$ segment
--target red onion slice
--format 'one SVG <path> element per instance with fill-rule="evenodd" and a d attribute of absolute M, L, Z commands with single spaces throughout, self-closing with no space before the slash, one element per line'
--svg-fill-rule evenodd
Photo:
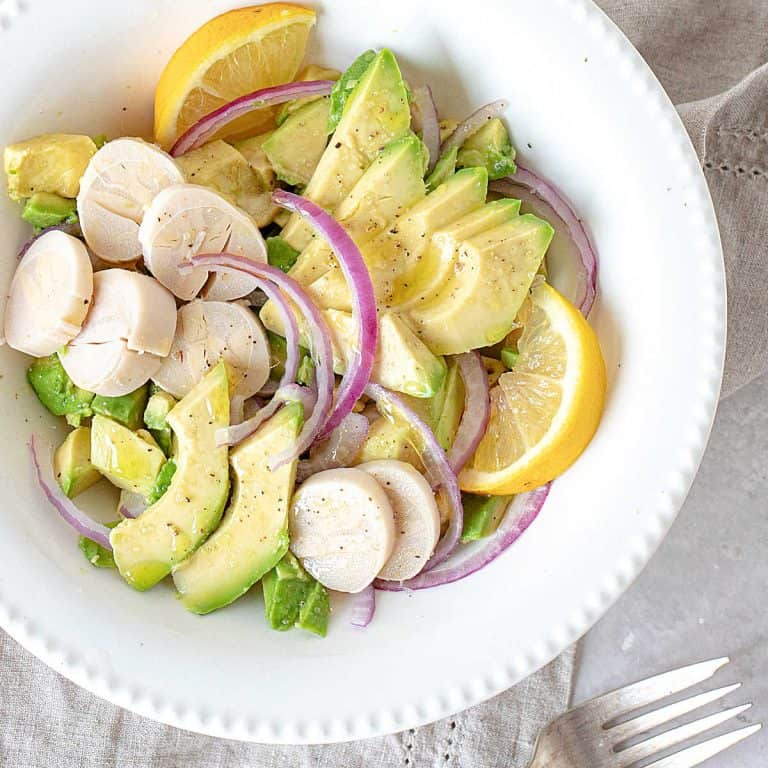
<path fill-rule="evenodd" d="M 347 366 L 338 389 L 334 408 L 319 435 L 320 439 L 327 436 L 353 408 L 369 381 L 374 362 L 378 336 L 378 320 L 374 289 L 368 269 L 357 246 L 342 226 L 319 206 L 305 198 L 283 190 L 276 190 L 271 197 L 275 204 L 299 215 L 310 223 L 327 242 L 334 252 L 350 289 L 354 317 L 358 327 L 357 344 L 347 362 Z"/>
<path fill-rule="evenodd" d="M 149 506 L 145 498 L 140 494 L 132 492 L 123 491 L 121 494 L 121 502 L 117 512 L 123 517 L 128 518 L 135 518 L 141 515 Z"/>
<path fill-rule="evenodd" d="M 490 416 L 490 402 L 488 378 L 479 353 L 473 351 L 458 356 L 457 361 L 464 386 L 464 410 L 452 445 L 448 455 L 448 461 L 454 472 L 458 474 L 474 453 L 485 433 Z"/>
<path fill-rule="evenodd" d="M 277 105 L 299 98 L 328 95 L 334 85 L 334 81 L 324 80 L 315 81 L 298 81 L 265 88 L 240 97 L 220 107 L 199 120 L 177 139 L 170 151 L 171 156 L 177 157 L 202 145 L 223 127 L 245 114 L 255 109 Z"/>
<path fill-rule="evenodd" d="M 203 265 L 213 271 L 228 271 L 243 272 L 253 277 L 272 282 L 295 304 L 306 319 L 311 338 L 311 350 L 315 368 L 315 380 L 317 400 L 310 417 L 306 420 L 295 445 L 270 459 L 269 468 L 273 470 L 297 457 L 311 445 L 325 422 L 332 404 L 334 382 L 332 349 L 328 327 L 319 310 L 300 285 L 281 270 L 268 264 L 256 263 L 245 257 L 226 253 L 197 255 L 181 270 Z"/>
<path fill-rule="evenodd" d="M 542 200 L 555 214 L 564 226 L 568 237 L 573 243 L 580 259 L 583 278 L 582 295 L 576 298 L 574 303 L 585 317 L 588 315 L 596 297 L 598 261 L 596 250 L 590 239 L 582 220 L 567 199 L 554 184 L 518 163 L 516 173 L 512 176 L 491 183 L 488 188 L 505 196 L 516 197 L 515 187 L 521 187 Z M 555 221 L 552 226 L 558 226 Z"/>
<path fill-rule="evenodd" d="M 505 100 L 497 100 L 481 107 L 471 114 L 462 122 L 457 127 L 445 140 L 440 147 L 441 156 L 455 147 L 459 147 L 471 136 L 475 133 L 486 123 L 499 115 L 507 108 L 508 104 Z"/>
<path fill-rule="evenodd" d="M 79 534 L 95 541 L 106 549 L 113 550 L 109 538 L 110 531 L 107 527 L 93 520 L 73 503 L 64 493 L 56 481 L 53 469 L 53 446 L 44 442 L 38 435 L 32 435 L 29 445 L 37 480 L 46 497 L 65 521 Z"/>
<path fill-rule="evenodd" d="M 432 171 L 440 154 L 440 130 L 438 113 L 431 89 L 429 85 L 423 85 L 413 90 L 414 120 L 414 130 L 419 134 L 429 153 L 428 173 Z"/>
<path fill-rule="evenodd" d="M 433 569 L 448 558 L 457 547 L 463 526 L 463 509 L 457 477 L 448 461 L 447 457 L 432 431 L 413 410 L 408 407 L 399 396 L 377 384 L 369 383 L 365 390 L 367 395 L 373 399 L 382 410 L 398 416 L 408 424 L 420 444 L 420 452 L 426 475 L 434 491 L 442 493 L 444 502 L 448 505 L 450 517 L 448 527 L 422 572 Z"/>
<path fill-rule="evenodd" d="M 484 567 L 494 560 L 513 544 L 535 520 L 544 504 L 551 487 L 551 482 L 533 491 L 516 496 L 510 503 L 504 518 L 496 531 L 489 537 L 480 541 L 478 545 L 465 547 L 462 553 L 448 562 L 427 572 L 426 571 L 404 582 L 392 582 L 380 580 L 375 581 L 376 588 L 386 591 L 420 590 L 455 582 L 468 576 Z"/>
<path fill-rule="evenodd" d="M 299 462 L 296 482 L 301 483 L 313 474 L 326 470 L 350 465 L 359 452 L 367 435 L 369 427 L 368 419 L 363 414 L 354 412 L 347 415 L 324 442 L 315 442 L 310 451 L 310 459 Z"/>
<path fill-rule="evenodd" d="M 368 626 L 374 617 L 375 611 L 375 591 L 373 585 L 370 585 L 360 592 L 351 596 L 352 602 L 352 618 L 350 623 L 354 626 L 360 628 L 364 628 Z"/>

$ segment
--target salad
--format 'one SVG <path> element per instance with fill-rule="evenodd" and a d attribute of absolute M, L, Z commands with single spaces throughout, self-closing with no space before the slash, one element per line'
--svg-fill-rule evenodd
<path fill-rule="evenodd" d="M 353 624 L 365 627 L 374 615 L 375 592 L 432 588 L 464 578 L 502 554 L 538 516 L 553 480 L 575 462 L 595 434 L 604 404 L 605 368 L 597 339 L 586 320 L 595 296 L 598 260 L 583 223 L 556 187 L 519 162 L 498 100 L 459 120 L 440 112 L 428 85 L 407 80 L 391 50 L 365 51 L 343 72 L 302 62 L 316 13 L 300 6 L 276 3 L 233 10 L 208 22 L 177 49 L 157 83 L 153 138 L 47 134 L 11 144 L 3 151 L 8 193 L 36 232 L 19 255 L 5 310 L 5 341 L 31 358 L 26 378 L 45 409 L 65 420 L 70 430 L 58 447 L 37 434 L 30 441 L 31 461 L 42 492 L 79 537 L 79 545 L 90 565 L 111 570 L 140 592 L 169 578 L 183 607 L 201 615 L 226 606 L 261 584 L 268 623 L 280 631 L 297 626 L 325 636 L 330 614 L 329 591 L 354 594 Z M 84 513 L 76 498 L 98 483 L 114 485 L 116 501 L 100 521 Z M 568 290 L 558 291 L 550 282 L 547 257 L 556 251 Z"/>

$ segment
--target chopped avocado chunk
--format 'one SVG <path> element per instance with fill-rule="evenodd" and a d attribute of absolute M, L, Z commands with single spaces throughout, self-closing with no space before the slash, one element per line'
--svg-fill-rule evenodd
<path fill-rule="evenodd" d="M 478 540 L 492 534 L 498 527 L 513 496 L 482 496 L 469 493 L 462 493 L 462 500 L 464 515 L 464 521 L 461 542 L 465 543 Z"/>
<path fill-rule="evenodd" d="M 131 393 L 117 397 L 108 397 L 96 395 L 91 404 L 93 412 L 110 418 L 122 424 L 130 430 L 139 429 L 143 423 L 143 415 L 148 396 L 148 387 L 144 385 Z"/>
<path fill-rule="evenodd" d="M 165 494 L 169 487 L 176 470 L 176 464 L 173 459 L 169 459 L 162 467 L 156 478 L 155 483 L 148 496 L 147 500 L 150 505 L 155 503 Z"/>
<path fill-rule="evenodd" d="M 394 459 L 403 461 L 411 464 L 420 471 L 423 469 L 418 453 L 411 442 L 411 430 L 408 424 L 403 420 L 396 418 L 391 419 L 385 416 L 380 416 L 371 425 L 358 457 L 357 463 L 381 459 Z"/>
<path fill-rule="evenodd" d="M 389 50 L 383 50 L 375 56 L 363 73 L 347 79 L 348 86 L 353 86 L 347 96 L 339 122 L 304 192 L 304 196 L 337 215 L 336 208 L 354 186 L 377 155 L 387 144 L 409 133 L 411 119 L 406 87 L 395 58 Z M 296 249 L 303 250 L 313 237 L 313 229 L 296 214 L 292 214 L 282 233 L 285 240 Z"/>
<path fill-rule="evenodd" d="M 357 57 L 349 67 L 338 79 L 330 95 L 330 109 L 327 124 L 327 133 L 331 134 L 335 131 L 341 119 L 348 98 L 362 77 L 369 68 L 376 57 L 376 52 L 372 50 L 367 50 Z"/>
<path fill-rule="evenodd" d="M 293 248 L 280 236 L 273 236 L 266 238 L 268 261 L 269 264 L 278 268 L 287 273 L 293 266 L 296 262 L 299 256 L 299 252 Z"/>
<path fill-rule="evenodd" d="M 29 197 L 39 192 L 53 193 L 65 198 L 77 198 L 80 180 L 91 158 L 96 153 L 96 145 L 89 136 L 62 134 L 46 134 L 21 142 L 7 146 L 4 151 L 4 168 L 6 173 L 9 196 L 15 200 Z"/>
<path fill-rule="evenodd" d="M 327 145 L 328 139 L 327 126 L 330 107 L 328 98 L 323 98 L 305 105 L 291 114 L 272 134 L 263 144 L 263 150 L 267 156 L 278 178 L 288 184 L 296 186 L 307 186 Z"/>
<path fill-rule="evenodd" d="M 229 488 L 228 452 L 226 447 L 217 447 L 215 435 L 218 429 L 228 426 L 230 407 L 226 366 L 222 360 L 168 413 L 167 421 L 175 435 L 177 450 L 174 458 L 177 468 L 166 493 L 136 520 L 125 520 L 113 530 L 110 538 L 119 571 L 130 585 L 139 590 L 149 589 L 169 574 L 173 567 L 188 557 L 218 525 L 227 500 Z"/>
<path fill-rule="evenodd" d="M 139 434 L 111 419 L 98 414 L 92 419 L 91 434 L 91 461 L 97 470 L 119 488 L 138 493 L 146 497 L 151 493 L 161 468 L 166 461 L 164 453 L 156 446 L 150 443 Z"/>
<path fill-rule="evenodd" d="M 274 380 L 279 381 L 282 377 L 285 371 L 286 349 L 286 342 L 285 338 L 271 331 L 267 331 L 267 336 L 270 348 L 271 362 L 270 377 Z M 299 345 L 299 352 L 300 358 L 297 379 L 298 383 L 307 384 L 299 379 L 303 369 L 307 373 L 314 370 L 314 366 L 308 349 Z"/>
<path fill-rule="evenodd" d="M 431 192 L 455 173 L 456 169 L 458 151 L 458 147 L 453 147 L 447 152 L 440 156 L 431 173 L 426 180 L 427 191 Z"/>
<path fill-rule="evenodd" d="M 323 585 L 315 580 L 308 591 L 300 608 L 296 625 L 322 637 L 326 637 L 330 610 L 330 604 L 328 592 Z"/>
<path fill-rule="evenodd" d="M 315 368 L 314 362 L 309 355 L 306 355 L 301 358 L 296 377 L 297 383 L 307 387 L 312 386 L 314 382 Z"/>
<path fill-rule="evenodd" d="M 389 311 L 379 316 L 379 342 L 371 376 L 371 380 L 387 388 L 419 398 L 430 398 L 440 389 L 446 374 L 446 365 L 443 359 L 434 355 L 418 338 L 400 317 Z M 323 312 L 331 333 L 334 356 L 334 370 L 341 375 L 346 368 L 346 360 L 356 342 L 356 328 L 354 320 L 350 313 L 330 309 Z"/>
<path fill-rule="evenodd" d="M 220 525 L 200 548 L 174 570 L 173 579 L 184 608 L 195 613 L 204 614 L 231 603 L 249 590 L 251 586 L 278 563 L 288 550 L 288 511 L 295 481 L 297 458 L 272 470 L 268 468 L 269 460 L 295 443 L 303 423 L 303 406 L 297 401 L 286 406 L 257 430 L 254 434 L 231 451 L 230 460 L 234 477 L 232 499 Z"/>
<path fill-rule="evenodd" d="M 465 141 L 458 152 L 457 165 L 462 168 L 473 167 L 485 167 L 491 180 L 496 180 L 515 173 L 516 169 L 515 161 L 516 153 L 512 145 L 506 128 L 500 118 L 494 118 L 485 124 Z"/>
<path fill-rule="evenodd" d="M 283 632 L 295 626 L 299 626 L 324 637 L 326 633 L 330 608 L 327 590 L 307 574 L 296 557 L 288 551 L 274 568 L 262 577 L 266 617 L 272 628 Z"/>
<path fill-rule="evenodd" d="M 38 192 L 26 200 L 22 213 L 22 218 L 33 226 L 37 232 L 49 227 L 65 223 L 74 223 L 78 221 L 75 200 L 64 198 L 54 193 Z"/>
<path fill-rule="evenodd" d="M 69 433 L 61 445 L 57 448 L 54 458 L 54 469 L 57 480 L 61 488 L 69 498 L 73 498 L 89 488 L 101 479 L 101 474 L 92 464 L 90 459 L 91 445 L 91 430 L 86 427 L 78 427 Z"/>
<path fill-rule="evenodd" d="M 492 345 L 502 340 L 514 325 L 516 316 L 529 290 L 553 235 L 553 229 L 547 222 L 530 214 L 524 214 L 503 225 L 464 240 L 457 251 L 457 259 L 453 274 L 432 298 L 410 311 L 409 316 L 415 332 L 434 354 L 457 354 L 473 349 Z"/>
<path fill-rule="evenodd" d="M 441 392 L 440 412 L 437 417 L 434 432 L 435 436 L 442 447 L 447 450 L 452 446 L 464 408 L 465 396 L 464 384 L 457 364 L 453 361 L 449 366 L 444 386 Z"/>
<path fill-rule="evenodd" d="M 116 566 L 112 552 L 96 542 L 84 536 L 79 536 L 79 547 L 85 557 L 92 566 L 100 568 L 115 568 Z M 114 528 L 118 523 L 118 521 L 106 524 L 108 528 Z"/>
<path fill-rule="evenodd" d="M 242 152 L 238 148 L 222 140 L 214 140 L 175 159 L 189 182 L 209 187 L 221 194 L 254 218 L 258 226 L 265 226 L 273 218 L 266 213 L 272 210 L 271 195 L 274 185 L 265 175 L 257 172 Z"/>
<path fill-rule="evenodd" d="M 143 416 L 144 423 L 159 446 L 167 457 L 171 455 L 173 434 L 167 422 L 167 416 L 177 403 L 176 399 L 168 393 L 159 389 L 150 395 L 145 408 Z"/>
<path fill-rule="evenodd" d="M 503 347 L 500 354 L 501 361 L 506 367 L 508 369 L 513 369 L 519 358 L 519 351 L 514 347 Z"/>
<path fill-rule="evenodd" d="M 57 355 L 53 354 L 47 357 L 34 360 L 27 371 L 27 379 L 41 402 L 51 413 L 57 416 L 73 416 L 83 418 L 91 416 L 92 412 L 91 404 L 94 398 L 94 394 L 75 386 L 65 371 Z"/>

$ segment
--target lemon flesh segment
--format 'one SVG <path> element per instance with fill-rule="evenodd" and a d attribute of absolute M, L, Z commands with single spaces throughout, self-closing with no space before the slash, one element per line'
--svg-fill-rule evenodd
<path fill-rule="evenodd" d="M 264 88 L 294 80 L 303 59 L 309 33 L 316 20 L 316 13 L 309 9 L 284 3 L 272 3 L 237 9 L 212 19 L 192 34 L 172 56 L 161 76 L 156 89 L 154 130 L 156 141 L 166 149 L 199 119 L 238 97 Z M 253 111 L 237 119 L 216 134 L 215 138 L 250 135 L 265 130 L 273 125 L 275 107 Z"/>
<path fill-rule="evenodd" d="M 581 454 L 593 437 L 602 415 L 606 385 L 605 366 L 596 335 L 581 314 L 551 286 L 542 282 L 534 287 L 521 313 L 524 327 L 518 343 L 520 355 L 513 370 L 502 375 L 491 393 L 491 415 L 488 429 L 473 458 L 459 478 L 462 490 L 492 494 L 514 494 L 534 489 L 563 473 Z"/>

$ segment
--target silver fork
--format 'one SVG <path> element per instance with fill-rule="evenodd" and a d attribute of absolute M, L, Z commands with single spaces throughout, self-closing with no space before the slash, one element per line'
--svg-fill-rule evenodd
<path fill-rule="evenodd" d="M 668 730 L 639 742 L 626 743 L 673 720 L 719 699 L 740 687 L 741 683 L 720 687 L 653 710 L 630 719 L 619 720 L 629 713 L 656 703 L 669 696 L 709 679 L 730 660 L 726 657 L 698 663 L 645 679 L 583 703 L 568 711 L 544 728 L 539 735 L 534 756 L 528 768 L 628 768 L 657 755 L 661 752 L 705 732 L 749 709 L 751 704 L 732 707 Z M 645 765 L 644 768 L 692 768 L 758 731 L 762 724 L 754 724 L 706 740 Z"/>

